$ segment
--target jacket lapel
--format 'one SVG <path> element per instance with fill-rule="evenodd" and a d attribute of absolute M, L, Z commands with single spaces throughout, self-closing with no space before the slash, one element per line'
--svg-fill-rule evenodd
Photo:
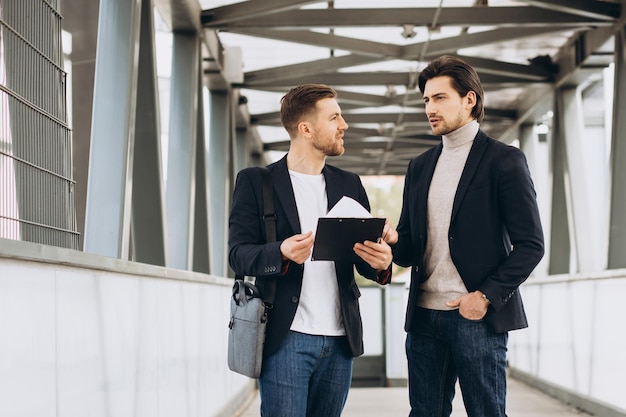
<path fill-rule="evenodd" d="M 427 202 L 429 189 L 437 162 L 443 148 L 443 144 L 439 144 L 433 151 L 425 162 L 423 170 L 420 175 L 420 185 L 418 191 L 417 199 L 418 213 L 421 213 L 418 219 L 418 225 L 420 233 L 424 236 L 426 235 L 427 213 Z"/>
<path fill-rule="evenodd" d="M 467 190 L 472 180 L 487 147 L 487 136 L 480 130 L 475 138 L 471 148 L 464 168 L 458 185 L 454 200 L 451 218 L 451 224 L 454 219 L 460 207 Z"/>

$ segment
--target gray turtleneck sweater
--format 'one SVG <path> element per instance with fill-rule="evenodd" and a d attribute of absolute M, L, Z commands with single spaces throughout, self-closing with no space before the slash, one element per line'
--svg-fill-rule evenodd
<path fill-rule="evenodd" d="M 445 303 L 460 297 L 468 292 L 450 256 L 448 235 L 454 198 L 469 152 L 479 128 L 478 122 L 474 120 L 447 135 L 442 136 L 443 149 L 437 163 L 429 189 L 427 205 L 427 242 L 424 258 L 425 273 L 428 278 L 422 285 L 417 304 L 422 307 L 437 310 L 452 310 Z"/>

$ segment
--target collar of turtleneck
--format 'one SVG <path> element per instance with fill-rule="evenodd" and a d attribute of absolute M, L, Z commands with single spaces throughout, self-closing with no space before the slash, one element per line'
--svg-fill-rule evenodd
<path fill-rule="evenodd" d="M 463 145 L 469 142 L 473 141 L 478 132 L 479 128 L 479 124 L 474 118 L 472 121 L 453 131 L 446 135 L 442 135 L 442 143 L 445 148 L 455 148 Z"/>

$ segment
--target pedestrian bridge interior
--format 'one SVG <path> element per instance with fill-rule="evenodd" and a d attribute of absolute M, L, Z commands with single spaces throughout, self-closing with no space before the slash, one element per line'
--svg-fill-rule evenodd
<path fill-rule="evenodd" d="M 531 327 L 509 334 L 509 375 L 587 413 L 599 416 L 626 416 L 622 377 L 626 372 L 626 334 L 620 330 L 626 284 L 626 43 L 624 0 L 439 0 L 231 1 L 209 0 L 0 0 L 0 335 L 1 416 L 231 416 L 255 390 L 255 382 L 227 370 L 226 342 L 232 274 L 227 261 L 228 212 L 235 175 L 243 167 L 268 164 L 286 153 L 290 141 L 279 120 L 279 98 L 292 86 L 306 82 L 325 83 L 335 88 L 348 127 L 344 155 L 327 159 L 330 164 L 358 173 L 368 184 L 402 183 L 408 161 L 441 141 L 431 133 L 415 78 L 431 59 L 444 54 L 457 55 L 475 67 L 486 90 L 484 132 L 525 152 L 535 184 L 546 241 L 546 256 L 521 289 Z M 362 288 L 366 354 L 355 362 L 355 385 L 392 386 L 406 384 L 403 325 L 407 290 L 399 269 L 391 286 Z M 370 199 L 380 214 L 387 206 L 389 186 L 372 186 Z"/>

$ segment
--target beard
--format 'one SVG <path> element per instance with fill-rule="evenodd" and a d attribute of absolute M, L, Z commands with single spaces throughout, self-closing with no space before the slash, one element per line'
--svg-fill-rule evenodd
<path fill-rule="evenodd" d="M 456 118 L 449 123 L 444 119 L 440 121 L 438 126 L 435 127 L 431 126 L 431 131 L 432 129 L 433 134 L 439 136 L 447 135 L 452 132 L 463 126 L 464 117 L 462 113 L 459 113 Z"/>
<path fill-rule="evenodd" d="M 322 140 L 317 136 L 313 142 L 313 147 L 327 156 L 338 156 L 342 155 L 345 151 L 343 144 L 343 140 L 338 140 L 334 137 L 332 141 Z"/>

